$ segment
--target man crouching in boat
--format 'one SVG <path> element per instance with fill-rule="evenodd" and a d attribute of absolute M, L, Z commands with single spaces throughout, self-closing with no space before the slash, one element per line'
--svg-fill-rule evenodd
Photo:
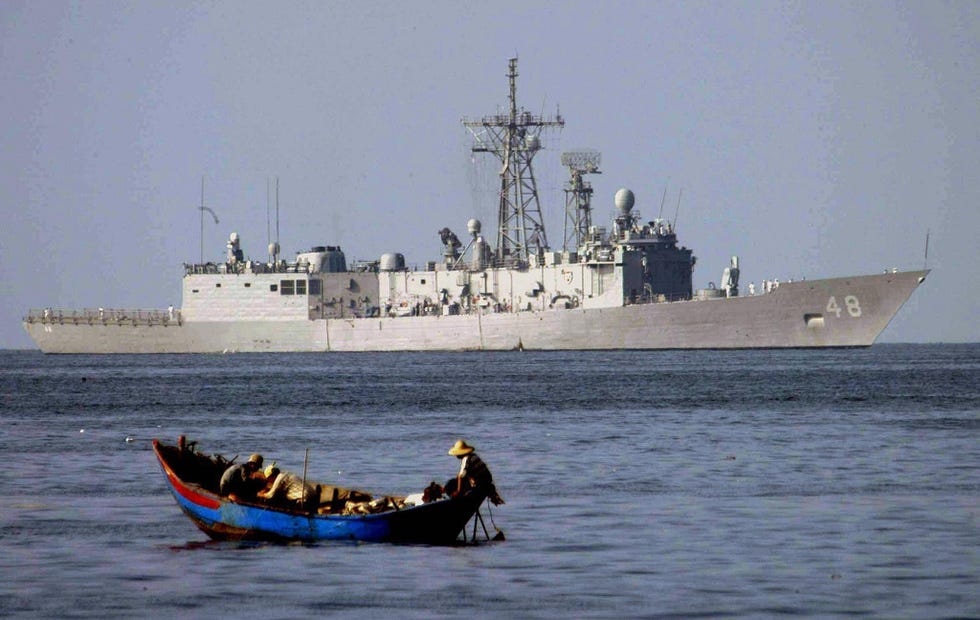
<path fill-rule="evenodd" d="M 453 497 L 470 489 L 476 489 L 485 490 L 489 499 L 496 505 L 504 504 L 504 500 L 498 493 L 493 482 L 492 476 L 486 464 L 476 455 L 474 447 L 468 444 L 460 438 L 449 451 L 449 455 L 458 457 L 461 462 L 460 469 L 456 478 L 446 483 L 445 492 Z"/>
<path fill-rule="evenodd" d="M 254 500 L 257 494 L 266 484 L 265 478 L 259 470 L 263 462 L 263 457 L 259 454 L 252 454 L 247 462 L 228 467 L 220 479 L 219 489 L 221 494 L 235 500 Z"/>
<path fill-rule="evenodd" d="M 266 487 L 258 493 L 258 497 L 265 500 L 271 504 L 291 509 L 312 510 L 319 504 L 320 496 L 320 490 L 314 485 L 289 472 L 282 472 L 272 464 L 265 471 Z"/>

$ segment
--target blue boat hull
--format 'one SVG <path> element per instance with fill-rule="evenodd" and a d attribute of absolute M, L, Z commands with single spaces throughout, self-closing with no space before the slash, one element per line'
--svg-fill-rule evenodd
<path fill-rule="evenodd" d="M 354 540 L 358 541 L 439 544 L 453 544 L 486 497 L 484 493 L 473 492 L 454 498 L 441 499 L 430 503 L 369 515 L 343 515 L 302 513 L 255 503 L 236 501 L 221 496 L 197 484 L 183 481 L 175 470 L 174 462 L 180 454 L 176 447 L 166 446 L 154 439 L 153 447 L 170 489 L 181 509 L 197 526 L 211 537 L 218 540 L 233 539 L 288 541 Z"/>

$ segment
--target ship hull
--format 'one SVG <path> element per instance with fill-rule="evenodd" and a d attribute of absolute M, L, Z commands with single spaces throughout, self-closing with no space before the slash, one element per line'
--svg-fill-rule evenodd
<path fill-rule="evenodd" d="M 174 353 L 495 350 L 681 349 L 869 347 L 929 272 L 917 271 L 785 283 L 770 293 L 761 295 L 603 308 L 391 318 L 242 321 L 190 321 L 166 325 L 76 323 L 53 320 L 24 322 L 26 330 L 45 353 Z"/>

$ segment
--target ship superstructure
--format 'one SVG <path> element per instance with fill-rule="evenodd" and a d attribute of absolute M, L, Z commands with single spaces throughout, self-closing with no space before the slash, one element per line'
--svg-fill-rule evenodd
<path fill-rule="evenodd" d="M 231 233 L 224 262 L 185 264 L 182 308 L 152 311 L 32 309 L 24 320 L 26 329 L 44 352 L 117 353 L 258 351 L 378 351 L 407 350 L 740 348 L 869 346 L 928 273 L 923 271 L 793 282 L 740 296 L 738 256 L 723 270 L 719 286 L 695 291 L 691 282 L 696 259 L 691 250 L 679 245 L 674 223 L 659 217 L 643 221 L 633 191 L 621 188 L 614 196 L 615 216 L 608 228 L 592 223 L 592 189 L 584 175 L 599 173 L 600 154 L 589 150 L 565 153 L 561 161 L 569 170 L 563 250 L 553 250 L 548 243 L 532 165 L 543 130 L 564 126 L 560 113 L 550 118 L 530 114 L 516 104 L 517 59 L 509 60 L 509 113 L 463 122 L 474 138 L 473 151 L 492 154 L 501 162 L 498 225 L 494 245 L 483 238 L 481 221 L 468 220 L 466 244 L 446 226 L 439 231 L 442 259 L 426 263 L 423 269 L 409 269 L 401 252 L 384 253 L 377 261 L 349 265 L 340 246 L 316 246 L 288 261 L 280 259 L 278 242 L 270 244 L 268 260 L 247 260 L 237 234 Z"/>

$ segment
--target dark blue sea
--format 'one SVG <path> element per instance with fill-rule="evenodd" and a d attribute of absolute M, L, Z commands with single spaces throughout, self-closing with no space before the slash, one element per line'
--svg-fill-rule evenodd
<path fill-rule="evenodd" d="M 0 616 L 255 618 L 339 617 L 396 618 L 842 617 L 921 618 L 980 617 L 980 345 L 878 345 L 869 349 L 818 351 L 478 353 L 442 354 L 263 354 L 156 356 L 50 356 L 24 351 L 0 351 Z M 151 439 L 174 441 L 183 433 L 202 450 L 232 456 L 260 452 L 283 468 L 301 472 L 308 448 L 310 477 L 383 494 L 405 494 L 454 476 L 458 462 L 445 453 L 458 437 L 476 445 L 507 503 L 483 515 L 505 533 L 506 541 L 443 547 L 334 542 L 311 545 L 212 543 L 178 510 L 152 454 Z"/>

